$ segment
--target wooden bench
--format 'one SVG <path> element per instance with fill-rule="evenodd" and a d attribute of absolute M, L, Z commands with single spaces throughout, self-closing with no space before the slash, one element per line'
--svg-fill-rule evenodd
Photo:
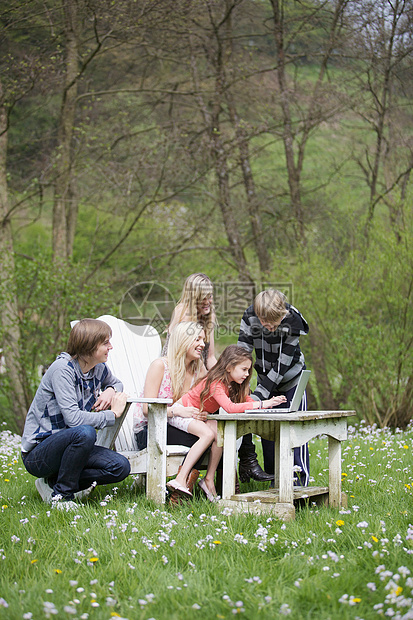
<path fill-rule="evenodd" d="M 129 396 L 128 403 L 123 415 L 115 421 L 115 425 L 98 431 L 97 444 L 114 449 L 127 457 L 131 466 L 131 474 L 142 477 L 138 480 L 142 485 L 146 481 L 146 496 L 160 504 L 165 502 L 166 494 L 166 478 L 176 474 L 181 463 L 189 448 L 184 446 L 167 445 L 167 405 L 173 402 L 169 399 L 146 399 L 139 397 L 143 392 L 144 383 L 147 371 L 152 361 L 161 355 L 161 340 L 157 331 L 151 325 L 135 326 L 110 315 L 105 315 L 98 318 L 107 323 L 112 329 L 111 341 L 113 348 L 109 353 L 107 364 L 113 373 L 124 384 L 124 390 Z M 133 428 L 133 403 L 148 403 L 148 448 L 138 451 Z"/>
<path fill-rule="evenodd" d="M 265 412 L 247 411 L 241 414 L 229 414 L 220 408 L 219 414 L 207 416 L 218 421 L 218 444 L 223 446 L 223 486 L 222 503 L 241 511 L 263 512 L 268 511 L 287 520 L 295 518 L 294 501 L 307 498 L 321 499 L 336 508 L 346 501 L 341 492 L 341 441 L 347 439 L 347 417 L 355 415 L 355 411 L 317 411 L 281 413 L 277 414 L 275 409 Z M 248 433 L 253 433 L 275 442 L 275 482 L 274 489 L 244 494 L 235 495 L 235 475 L 237 460 L 236 439 Z M 329 444 L 329 487 L 294 487 L 293 449 L 320 435 L 327 435 Z"/>

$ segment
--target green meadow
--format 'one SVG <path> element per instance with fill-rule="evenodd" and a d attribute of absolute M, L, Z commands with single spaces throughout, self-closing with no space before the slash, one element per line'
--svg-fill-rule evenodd
<path fill-rule="evenodd" d="M 19 456 L 19 437 L 5 430 L 0 434 L 0 494 L 2 539 L 0 553 L 0 620 L 55 618 L 107 620 L 114 618 L 133 620 L 196 618 L 225 619 L 238 615 L 246 618 L 339 619 L 388 617 L 407 620 L 413 616 L 413 426 L 401 433 L 363 425 L 350 428 L 349 437 L 343 444 L 343 487 L 349 505 L 340 509 L 331 509 L 310 503 L 298 509 L 295 520 L 286 523 L 268 515 L 235 515 L 230 509 L 209 503 L 196 492 L 194 500 L 179 507 L 159 506 L 147 501 L 144 492 L 134 489 L 132 476 L 117 487 L 99 487 L 76 511 L 62 512 L 42 503 L 34 485 L 34 479 L 25 470 Z M 328 483 L 327 439 L 320 438 L 310 444 L 312 484 Z M 241 484 L 242 492 L 260 487 L 260 483 Z"/>

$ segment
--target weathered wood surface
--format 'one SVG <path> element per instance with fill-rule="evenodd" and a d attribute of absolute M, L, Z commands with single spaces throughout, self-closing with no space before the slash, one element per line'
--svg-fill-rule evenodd
<path fill-rule="evenodd" d="M 228 500 L 221 499 L 216 505 L 222 508 L 231 508 L 234 514 L 241 514 L 246 515 L 250 514 L 261 515 L 265 514 L 277 518 L 279 518 L 285 521 L 290 521 L 295 519 L 295 509 L 293 504 L 275 503 L 242 502 L 237 500 L 227 499 Z"/>
<path fill-rule="evenodd" d="M 245 421 L 250 420 L 257 421 L 261 420 L 278 421 L 299 421 L 316 420 L 335 417 L 339 418 L 353 416 L 357 413 L 353 410 L 345 410 L 341 411 L 337 410 L 325 411 L 301 411 L 285 413 L 277 413 L 277 409 L 259 410 L 249 410 L 243 413 L 227 413 L 221 408 L 219 414 L 208 414 L 208 419 L 225 420 L 230 420 Z"/>
<path fill-rule="evenodd" d="M 228 499 L 223 499 L 218 502 L 219 507 L 231 508 L 234 514 L 245 514 L 268 515 L 287 521 L 291 521 L 295 519 L 295 508 L 294 503 L 283 503 L 279 501 L 278 493 L 276 489 L 272 489 L 268 491 L 254 492 L 246 494 L 235 495 Z M 305 492 L 312 487 L 302 488 L 302 491 L 294 491 L 294 502 L 305 501 L 308 497 L 309 501 L 328 505 L 328 501 L 329 491 L 328 487 L 314 487 L 314 493 L 310 495 Z M 341 501 L 341 505 L 347 508 L 347 496 L 342 492 Z M 274 497 L 266 499 L 262 497 L 262 494 L 271 492 L 276 497 L 274 502 Z"/>
<path fill-rule="evenodd" d="M 315 496 L 323 497 L 331 507 L 339 507 L 343 501 L 341 489 L 341 442 L 347 438 L 347 418 L 355 414 L 355 411 L 325 411 L 274 413 L 269 411 L 257 413 L 253 411 L 240 414 L 229 414 L 220 408 L 219 414 L 209 415 L 209 419 L 216 419 L 218 423 L 218 445 L 224 446 L 223 475 L 223 501 L 237 502 L 242 504 L 246 502 L 259 506 L 273 503 L 282 506 L 290 505 L 294 508 L 294 501 L 300 498 Z M 245 496 L 235 494 L 236 439 L 250 432 L 275 442 L 275 481 L 276 490 L 263 491 Z M 329 443 L 329 487 L 324 488 L 304 487 L 294 487 L 293 450 L 320 435 L 327 435 Z M 286 511 L 286 518 L 290 518 L 292 511 Z M 285 512 L 285 508 L 280 508 L 281 512 Z"/>
<path fill-rule="evenodd" d="M 231 496 L 231 500 L 235 501 L 236 500 L 243 502 L 280 503 L 279 488 L 255 491 Z M 329 487 L 294 487 L 293 492 L 293 500 L 296 501 L 296 500 L 310 498 L 329 493 Z"/>

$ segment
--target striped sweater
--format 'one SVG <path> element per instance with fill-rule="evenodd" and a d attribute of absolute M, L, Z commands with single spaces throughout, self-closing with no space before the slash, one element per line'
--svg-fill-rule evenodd
<path fill-rule="evenodd" d="M 241 321 L 238 345 L 244 347 L 250 352 L 255 352 L 255 362 L 254 367 L 257 372 L 257 387 L 254 393 L 263 400 L 275 395 L 285 393 L 297 384 L 300 373 L 305 367 L 305 360 L 299 344 L 299 336 L 307 334 L 309 330 L 307 322 L 295 307 L 287 303 L 286 307 L 289 313 L 282 321 L 280 325 L 274 332 L 270 332 L 261 325 L 252 305 L 245 311 Z"/>

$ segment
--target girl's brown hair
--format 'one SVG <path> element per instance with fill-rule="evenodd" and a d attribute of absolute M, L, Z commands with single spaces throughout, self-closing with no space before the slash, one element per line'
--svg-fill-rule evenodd
<path fill-rule="evenodd" d="M 101 320 L 86 318 L 77 322 L 72 329 L 70 333 L 66 350 L 74 359 L 90 357 L 93 354 L 99 345 L 112 336 L 112 331 L 108 324 Z"/>
<path fill-rule="evenodd" d="M 249 384 L 252 374 L 252 354 L 242 347 L 235 345 L 230 345 L 224 349 L 216 364 L 208 373 L 203 390 L 200 395 L 200 411 L 202 411 L 204 401 L 210 396 L 214 395 L 209 391 L 213 382 L 221 382 L 228 390 L 230 400 L 235 403 L 245 402 L 250 392 Z M 240 384 L 231 381 L 228 367 L 229 369 L 243 362 L 245 360 L 250 360 L 251 366 L 247 378 Z"/>

